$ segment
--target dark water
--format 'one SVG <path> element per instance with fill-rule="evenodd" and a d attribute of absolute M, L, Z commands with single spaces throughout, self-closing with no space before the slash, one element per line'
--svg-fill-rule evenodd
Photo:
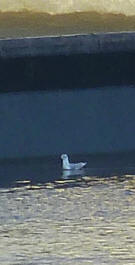
<path fill-rule="evenodd" d="M 88 160 L 88 167 L 83 171 L 70 173 L 68 172 L 62 172 L 60 162 L 54 165 L 55 159 L 49 158 L 47 164 L 43 168 L 43 164 L 44 159 L 19 162 L 14 163 L 13 161 L 1 163 L 0 213 L 0 264 L 8 265 L 41 264 L 78 264 L 97 264 L 108 264 L 112 265 L 117 264 L 135 264 L 135 184 L 135 179 L 132 159 L 132 175 L 122 174 L 122 168 L 119 168 L 121 175 L 115 174 L 109 175 L 109 170 L 107 176 L 94 176 L 94 170 L 91 169 Z M 112 164 L 108 161 L 106 168 Z M 123 155 L 123 161 L 128 159 Z M 114 172 L 118 173 L 118 169 L 115 168 Z M 93 165 L 97 163 L 93 161 Z M 5 178 L 5 182 L 1 180 Z M 101 167 L 99 171 L 101 174 Z M 89 157 L 84 158 L 89 159 Z"/>

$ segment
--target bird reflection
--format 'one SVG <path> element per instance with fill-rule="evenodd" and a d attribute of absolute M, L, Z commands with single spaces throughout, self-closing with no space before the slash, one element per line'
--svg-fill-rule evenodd
<path fill-rule="evenodd" d="M 83 169 L 78 170 L 80 169 L 76 170 L 78 169 L 74 170 L 64 170 L 62 173 L 62 177 L 63 179 L 67 179 L 71 177 L 73 177 L 85 175 L 85 170 Z"/>

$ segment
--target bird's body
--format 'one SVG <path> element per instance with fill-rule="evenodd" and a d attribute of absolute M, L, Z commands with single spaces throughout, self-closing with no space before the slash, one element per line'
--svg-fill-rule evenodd
<path fill-rule="evenodd" d="M 77 170 L 82 168 L 88 163 L 84 162 L 74 163 L 70 163 L 67 155 L 66 154 L 62 154 L 61 156 L 62 162 L 62 168 L 65 170 Z"/>

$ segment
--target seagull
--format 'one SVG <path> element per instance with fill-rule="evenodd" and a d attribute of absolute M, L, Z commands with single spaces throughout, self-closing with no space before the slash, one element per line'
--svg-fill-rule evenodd
<path fill-rule="evenodd" d="M 67 154 L 62 154 L 61 156 L 62 162 L 62 166 L 63 170 L 77 170 L 82 168 L 88 163 L 86 162 L 72 163 L 69 162 L 69 159 Z"/>

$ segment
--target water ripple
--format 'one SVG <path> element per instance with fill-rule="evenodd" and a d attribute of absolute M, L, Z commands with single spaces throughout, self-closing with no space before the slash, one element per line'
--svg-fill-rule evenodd
<path fill-rule="evenodd" d="M 94 264 L 130 264 L 134 264 L 135 256 L 134 247 L 135 249 L 135 195 L 134 191 L 135 187 L 135 176 L 124 176 L 120 178 L 116 176 L 109 178 L 87 177 L 83 176 L 76 179 L 71 179 L 55 181 L 53 183 L 37 184 L 33 185 L 29 182 L 19 183 L 8 189 L 0 189 L 0 263 L 3 264 Z"/>

